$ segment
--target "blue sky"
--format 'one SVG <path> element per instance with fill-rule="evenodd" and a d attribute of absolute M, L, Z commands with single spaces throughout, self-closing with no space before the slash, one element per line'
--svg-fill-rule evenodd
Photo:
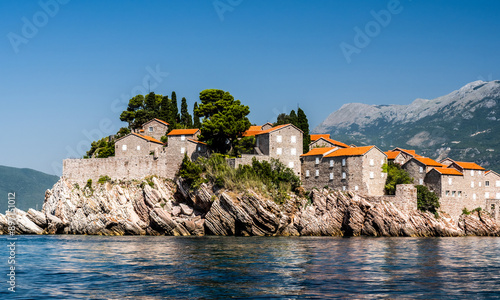
<path fill-rule="evenodd" d="M 361 102 L 371 104 L 407 104 L 418 98 L 434 98 L 448 93 L 478 79 L 493 80 L 500 78 L 500 39 L 497 34 L 500 28 L 500 1 L 281 1 L 237 0 L 169 1 L 89 1 L 73 0 L 0 1 L 2 16 L 0 20 L 0 94 L 2 98 L 0 165 L 31 168 L 58 175 L 64 158 L 82 156 L 92 140 L 112 133 L 126 124 L 119 122 L 119 114 L 130 97 L 151 87 L 158 94 L 170 94 L 173 89 L 179 98 L 186 97 L 191 109 L 201 90 L 214 87 L 228 91 L 251 108 L 250 122 L 259 124 L 275 120 L 278 113 L 290 111 L 300 105 L 308 115 L 311 129 L 347 102 Z"/>

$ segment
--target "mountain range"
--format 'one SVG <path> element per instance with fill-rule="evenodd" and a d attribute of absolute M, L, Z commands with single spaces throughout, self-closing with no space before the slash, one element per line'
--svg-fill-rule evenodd
<path fill-rule="evenodd" d="M 500 171 L 500 150 L 499 145 L 500 123 L 500 80 L 486 82 L 482 81 L 472 82 L 449 94 L 431 100 L 425 99 L 417 99 L 408 105 L 370 105 L 359 103 L 351 103 L 343 105 L 340 109 L 332 113 L 311 132 L 316 133 L 330 133 L 332 138 L 348 144 L 353 144 L 357 146 L 368 145 L 376 145 L 385 151 L 397 147 L 417 150 L 417 153 L 438 160 L 448 157 L 461 161 L 473 161 L 488 169 Z"/>
<path fill-rule="evenodd" d="M 4 213 L 8 207 L 8 193 L 15 192 L 16 207 L 22 210 L 26 211 L 30 208 L 36 208 L 41 209 L 45 198 L 45 191 L 52 188 L 55 183 L 59 180 L 58 176 L 46 174 L 35 170 L 23 168 L 23 169 L 4 166 L 0 166 L 0 213 Z"/>

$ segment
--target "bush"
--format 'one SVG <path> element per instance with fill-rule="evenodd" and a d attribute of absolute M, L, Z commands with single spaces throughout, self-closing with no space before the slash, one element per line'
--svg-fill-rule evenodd
<path fill-rule="evenodd" d="M 434 192 L 429 191 L 429 190 L 426 186 L 420 185 L 416 185 L 417 191 L 417 208 L 422 211 L 428 211 L 436 215 L 437 213 L 437 209 L 440 207 L 439 198 Z"/>
<path fill-rule="evenodd" d="M 382 172 L 387 173 L 387 177 L 385 187 L 386 194 L 390 195 L 394 195 L 396 190 L 396 185 L 401 184 L 409 184 L 413 182 L 413 180 L 407 172 L 401 168 L 401 166 L 392 162 L 382 165 Z"/>
<path fill-rule="evenodd" d="M 104 176 L 100 176 L 99 180 L 98 178 L 98 183 L 101 184 L 103 184 L 109 181 L 111 181 L 111 178 L 109 176 L 105 175 Z"/>
<path fill-rule="evenodd" d="M 464 207 L 462 211 L 462 214 L 465 215 L 470 215 L 471 214 L 471 210 L 470 212 L 467 208 Z"/>
<path fill-rule="evenodd" d="M 85 193 L 87 196 L 92 196 L 94 191 L 92 187 L 92 179 L 88 179 L 88 180 L 84 188 L 84 191 L 87 190 L 89 191 L 89 194 Z"/>

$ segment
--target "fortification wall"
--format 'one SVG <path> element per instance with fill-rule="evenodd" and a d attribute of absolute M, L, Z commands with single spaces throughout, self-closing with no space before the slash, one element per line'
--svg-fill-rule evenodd
<path fill-rule="evenodd" d="M 260 162 L 265 161 L 270 161 L 272 157 L 265 155 L 258 155 L 246 154 L 242 154 L 240 158 L 233 158 L 227 159 L 228 164 L 233 168 L 237 168 L 241 165 L 252 165 L 252 161 L 254 157 Z"/>
<path fill-rule="evenodd" d="M 373 197 L 368 197 L 368 199 L 374 202 L 378 202 L 385 201 L 393 203 L 399 210 L 406 212 L 417 210 L 417 190 L 414 185 L 410 184 L 400 184 L 396 186 L 396 195 L 388 195 Z"/>
<path fill-rule="evenodd" d="M 169 160 L 165 153 L 161 153 L 156 157 L 151 155 L 145 156 L 117 157 L 102 158 L 82 159 L 67 159 L 63 161 L 63 172 L 62 176 L 73 183 L 77 183 L 81 186 L 86 184 L 87 180 L 92 179 L 94 183 L 102 176 L 106 175 L 115 180 L 126 180 L 141 179 L 147 176 L 155 175 L 166 178 L 173 179 L 180 166 L 180 160 Z"/>

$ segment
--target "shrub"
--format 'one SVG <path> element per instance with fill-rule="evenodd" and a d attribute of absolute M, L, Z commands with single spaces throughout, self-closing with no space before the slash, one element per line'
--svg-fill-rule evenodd
<path fill-rule="evenodd" d="M 88 180 L 85 187 L 86 188 L 92 189 L 92 179 L 88 179 Z"/>
<path fill-rule="evenodd" d="M 103 175 L 105 176 L 100 176 L 99 180 L 98 178 L 98 183 L 101 184 L 103 184 L 109 181 L 111 181 L 111 178 L 107 175 Z"/>
<path fill-rule="evenodd" d="M 88 196 L 92 196 L 94 191 L 92 187 L 92 179 L 88 179 L 88 180 L 84 188 L 84 192 L 86 190 L 90 193 L 84 193 Z"/>
<path fill-rule="evenodd" d="M 152 186 L 150 187 L 154 188 L 154 182 L 152 180 L 155 176 L 153 175 L 151 176 L 147 176 L 145 179 L 149 186 Z"/>
<path fill-rule="evenodd" d="M 464 207 L 462 211 L 462 214 L 465 215 L 470 215 L 471 214 L 471 210 L 470 212 L 467 208 Z"/>
<path fill-rule="evenodd" d="M 413 182 L 413 180 L 407 172 L 401 168 L 401 166 L 392 162 L 382 165 L 382 172 L 387 173 L 387 177 L 385 187 L 386 194 L 390 195 L 394 195 L 396 190 L 396 185 L 401 184 L 408 184 Z"/>
<path fill-rule="evenodd" d="M 433 192 L 429 191 L 429 190 L 426 186 L 420 185 L 416 185 L 417 191 L 417 208 L 422 211 L 428 211 L 436 215 L 437 215 L 437 210 L 440 206 L 439 199 L 437 195 Z"/>

